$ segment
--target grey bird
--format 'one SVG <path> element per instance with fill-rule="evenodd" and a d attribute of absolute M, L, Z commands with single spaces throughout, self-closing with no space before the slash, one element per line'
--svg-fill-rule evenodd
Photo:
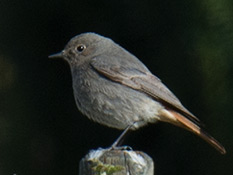
<path fill-rule="evenodd" d="M 225 148 L 216 140 L 201 128 L 201 124 L 200 120 L 185 108 L 174 94 L 163 84 L 159 78 L 152 74 L 144 64 L 140 60 L 110 39 L 94 33 L 83 33 L 72 38 L 65 47 L 65 49 L 61 52 L 50 56 L 50 58 L 60 57 L 64 59 L 69 63 L 71 70 L 74 96 L 78 109 L 91 120 L 107 126 L 125 131 L 123 135 L 129 130 L 135 130 L 150 123 L 154 123 L 158 121 L 167 122 L 186 129 L 194 133 L 199 136 L 215 148 L 222 154 L 226 153 Z M 113 144 L 115 146 L 119 140 Z"/>

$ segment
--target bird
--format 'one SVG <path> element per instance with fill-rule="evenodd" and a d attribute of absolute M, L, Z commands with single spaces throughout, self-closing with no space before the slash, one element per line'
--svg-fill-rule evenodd
<path fill-rule="evenodd" d="M 49 58 L 62 58 L 67 61 L 71 69 L 73 92 L 77 108 L 87 117 L 97 123 L 124 131 L 118 139 L 113 143 L 115 147 L 118 143 L 129 130 L 136 130 L 150 123 L 165 122 L 172 124 L 190 131 L 200 137 L 212 146 L 222 154 L 226 153 L 225 148 L 214 138 L 204 130 L 201 121 L 181 104 L 180 100 L 164 85 L 160 79 L 156 76 L 135 56 L 109 38 L 100 35 L 92 32 L 86 32 L 78 35 L 72 38 L 61 52 L 49 56 Z"/>

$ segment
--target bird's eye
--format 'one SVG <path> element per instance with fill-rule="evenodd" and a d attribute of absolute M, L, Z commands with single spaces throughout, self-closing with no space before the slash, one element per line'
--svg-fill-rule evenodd
<path fill-rule="evenodd" d="M 86 47 L 85 45 L 81 44 L 77 46 L 76 49 L 78 52 L 82 52 Z"/>

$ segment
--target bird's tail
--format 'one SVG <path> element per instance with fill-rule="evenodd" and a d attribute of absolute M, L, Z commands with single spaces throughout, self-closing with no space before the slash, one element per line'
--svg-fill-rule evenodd
<path fill-rule="evenodd" d="M 161 117 L 161 121 L 163 121 L 171 123 L 184 128 L 194 133 L 199 136 L 204 140 L 211 145 L 222 154 L 225 154 L 226 152 L 225 148 L 215 139 L 202 129 L 196 124 L 181 114 L 173 110 L 166 109 L 162 109 L 160 112 Z"/>

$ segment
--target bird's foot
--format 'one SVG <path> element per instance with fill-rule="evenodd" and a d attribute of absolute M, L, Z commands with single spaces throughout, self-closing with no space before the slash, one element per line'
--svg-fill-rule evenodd
<path fill-rule="evenodd" d="M 108 149 L 111 150 L 125 150 L 129 151 L 133 150 L 132 147 L 125 145 L 123 146 L 112 146 Z"/>

